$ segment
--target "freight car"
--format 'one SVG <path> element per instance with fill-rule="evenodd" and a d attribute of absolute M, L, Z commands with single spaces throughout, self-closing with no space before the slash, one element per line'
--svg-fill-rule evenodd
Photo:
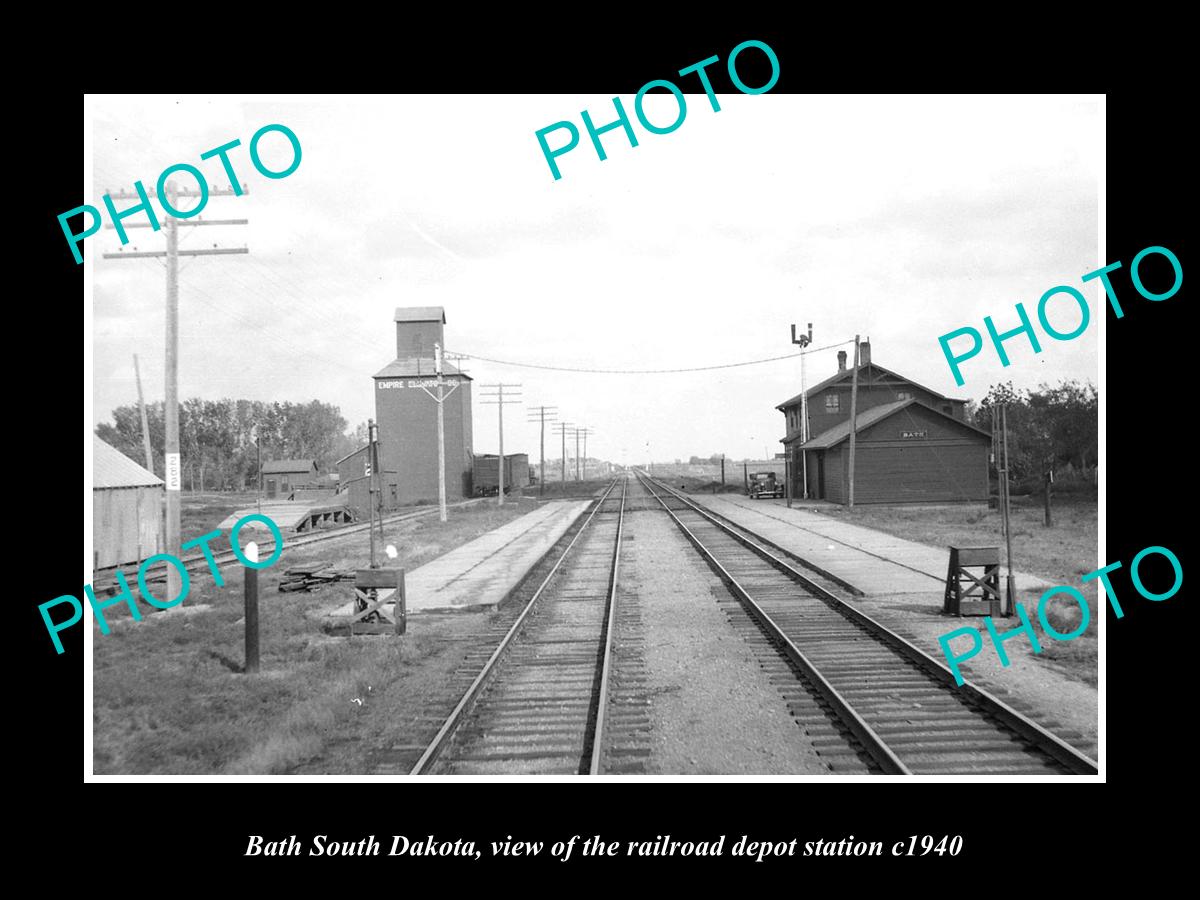
<path fill-rule="evenodd" d="M 498 456 L 491 454 L 483 454 L 474 456 L 473 477 L 473 492 L 475 496 L 495 496 L 498 491 Z M 518 493 L 529 481 L 528 454 L 507 454 L 504 461 L 505 467 L 505 494 L 512 493 L 515 488 Z"/>

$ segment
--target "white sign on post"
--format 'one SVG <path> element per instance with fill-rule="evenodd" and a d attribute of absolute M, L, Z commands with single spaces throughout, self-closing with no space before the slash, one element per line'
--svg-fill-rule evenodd
<path fill-rule="evenodd" d="M 177 491 L 181 490 L 181 466 L 179 453 L 166 453 L 165 458 L 166 490 Z"/>

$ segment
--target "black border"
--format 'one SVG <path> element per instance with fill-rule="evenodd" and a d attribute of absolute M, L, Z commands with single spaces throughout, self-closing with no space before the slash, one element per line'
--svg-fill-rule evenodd
<path fill-rule="evenodd" d="M 36 177 L 22 180 L 36 264 L 26 267 L 17 346 L 56 347 L 52 360 L 15 380 L 32 402 L 39 495 L 16 568 L 26 574 L 23 605 L 31 643 L 14 706 L 46 783 L 43 798 L 18 814 L 34 835 L 61 833 L 83 813 L 84 830 L 120 854 L 124 835 L 133 849 L 171 848 L 148 866 L 186 859 L 190 884 L 226 884 L 230 873 L 310 879 L 386 871 L 373 860 L 246 860 L 241 857 L 248 833 L 344 836 L 433 833 L 485 841 L 508 834 L 536 841 L 599 833 L 609 839 L 710 838 L 719 834 L 779 837 L 899 839 L 911 834 L 964 834 L 967 848 L 958 859 L 919 864 L 922 884 L 964 864 L 994 863 L 1000 873 L 1020 859 L 1041 860 L 1061 876 L 1096 853 L 1110 828 L 1096 798 L 1038 785 L 910 785 L 898 792 L 811 784 L 647 784 L 636 781 L 601 787 L 458 784 L 333 785 L 225 791 L 206 804 L 192 786 L 122 784 L 110 790 L 138 792 L 140 803 L 81 794 L 82 628 L 67 633 L 61 658 L 48 645 L 36 604 L 78 590 L 77 557 L 62 550 L 80 505 L 77 425 L 65 421 L 53 399 L 75 396 L 68 355 L 47 338 L 63 334 L 64 308 L 78 305 L 83 272 L 65 251 L 55 215 L 79 204 L 79 91 L 62 88 L 40 97 L 26 119 L 38 127 Z M 687 28 L 656 36 L 633 25 L 619 38 L 583 34 L 516 45 L 511 38 L 476 46 L 434 31 L 403 39 L 400 51 L 338 49 L 333 58 L 356 59 L 337 77 L 298 65 L 278 87 L 291 91 L 360 90 L 632 94 L 643 84 L 753 37 L 770 43 L 782 62 L 777 92 L 896 89 L 942 91 L 950 74 L 961 91 L 1009 89 L 1015 68 L 1051 59 L 1064 63 L 1053 82 L 1037 87 L 1071 91 L 1103 89 L 1082 69 L 1087 54 L 1102 52 L 1078 34 L 1050 19 L 1020 48 L 994 42 L 919 48 L 901 39 L 882 60 L 871 56 L 891 39 L 824 32 L 816 24 L 710 28 L 689 18 Z M 1126 561 L 1148 544 L 1168 546 L 1188 567 L 1181 523 L 1188 477 L 1183 369 L 1189 353 L 1184 291 L 1160 304 L 1140 300 L 1120 274 L 1113 279 L 1126 302 L 1124 320 L 1108 315 L 1108 542 L 1105 559 Z M 1184 772 L 1173 724 L 1184 705 L 1185 649 L 1184 593 L 1158 605 L 1136 598 L 1123 572 L 1113 577 L 1127 614 L 1121 621 L 1108 614 L 1108 781 L 1122 789 Z M 1108 94 L 1108 259 L 1126 263 L 1145 245 L 1169 246 L 1187 269 L 1183 227 L 1186 145 L 1172 136 L 1182 108 L 1169 79 L 1152 90 Z M 621 869 L 706 879 L 767 872 L 803 875 L 808 859 L 777 860 L 757 866 L 727 857 L 716 860 L 622 860 Z M 502 871 L 609 872 L 612 860 L 564 864 L 542 857 L 463 867 L 452 859 L 388 860 L 387 872 L 401 876 L 431 873 L 465 875 Z M 288 58 L 277 48 L 256 61 L 253 78 L 234 68 L 215 80 L 234 93 L 271 83 L 271 60 Z M 216 67 L 159 82 L 211 91 Z M 871 74 L 875 61 L 896 74 L 880 82 Z M 853 867 L 856 877 L 878 870 L 873 860 Z M 97 90 L 129 90 L 125 83 Z"/>

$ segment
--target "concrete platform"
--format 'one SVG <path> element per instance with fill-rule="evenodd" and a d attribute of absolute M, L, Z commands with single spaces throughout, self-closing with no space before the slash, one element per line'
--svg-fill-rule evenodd
<path fill-rule="evenodd" d="M 754 500 L 742 496 L 694 494 L 691 498 L 732 521 L 760 535 L 797 556 L 808 560 L 869 596 L 905 594 L 940 594 L 944 589 L 949 552 L 947 547 L 936 547 L 902 539 L 881 531 L 841 521 L 805 509 L 787 508 L 784 501 Z M 1023 592 L 1030 589 L 1045 590 L 1054 586 L 1042 578 L 1016 571 L 1017 586 Z"/>
<path fill-rule="evenodd" d="M 427 612 L 473 611 L 495 607 L 584 512 L 590 501 L 549 501 L 534 510 L 407 573 L 405 577 L 407 614 Z M 341 617 L 353 615 L 355 604 L 351 601 L 330 612 L 330 616 Z M 383 611 L 390 617 L 393 611 L 391 604 L 384 604 Z"/>

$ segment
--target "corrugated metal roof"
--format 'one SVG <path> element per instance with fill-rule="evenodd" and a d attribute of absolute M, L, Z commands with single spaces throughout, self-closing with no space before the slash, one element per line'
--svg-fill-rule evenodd
<path fill-rule="evenodd" d="M 990 434 L 972 424 L 947 414 L 912 397 L 911 399 L 896 401 L 867 409 L 858 415 L 856 424 L 858 432 L 885 419 L 911 405 L 915 404 L 926 410 L 990 439 Z M 801 445 L 800 449 L 809 450 L 827 449 L 849 438 L 850 424 L 847 419 Z"/>
<path fill-rule="evenodd" d="M 441 321 L 444 325 L 446 321 L 444 308 L 439 306 L 419 307 L 395 308 L 395 322 L 412 322 Z"/>
<path fill-rule="evenodd" d="M 266 474 L 275 474 L 299 472 L 308 473 L 316 467 L 315 460 L 309 459 L 283 459 L 269 461 L 263 465 L 262 471 Z"/>
<path fill-rule="evenodd" d="M 118 450 L 93 435 L 93 489 L 103 489 L 163 485 L 163 481 Z"/>
<path fill-rule="evenodd" d="M 425 358 L 416 358 L 396 359 L 382 370 L 376 373 L 373 377 L 377 378 L 386 377 L 412 377 L 435 378 L 435 360 L 431 357 Z M 443 361 L 443 371 L 445 375 L 456 375 L 471 381 L 470 376 L 466 375 L 450 362 Z"/>

